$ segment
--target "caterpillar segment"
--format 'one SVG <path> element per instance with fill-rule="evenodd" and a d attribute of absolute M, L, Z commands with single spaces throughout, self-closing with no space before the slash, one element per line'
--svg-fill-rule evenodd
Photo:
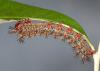
<path fill-rule="evenodd" d="M 17 22 L 16 23 L 14 27 L 10 26 L 10 31 L 9 29 L 10 34 L 13 33 L 17 33 L 18 35 L 18 41 L 21 43 L 23 43 L 25 39 L 25 38 L 29 38 L 37 36 L 45 36 L 43 37 L 48 38 L 48 36 L 53 36 L 54 38 L 63 40 L 65 42 L 67 41 L 72 47 L 74 51 L 76 56 L 79 56 L 83 63 L 87 61 L 89 61 L 90 58 L 94 56 L 92 55 L 96 52 L 90 48 L 92 47 L 88 44 L 87 40 L 82 36 L 84 35 L 80 33 L 75 31 L 74 28 L 70 27 L 71 26 L 65 27 L 62 23 L 56 24 L 53 22 L 46 21 L 42 22 L 44 21 L 38 22 L 32 22 L 32 20 L 28 18 L 29 19 L 24 19 L 20 20 Z"/>

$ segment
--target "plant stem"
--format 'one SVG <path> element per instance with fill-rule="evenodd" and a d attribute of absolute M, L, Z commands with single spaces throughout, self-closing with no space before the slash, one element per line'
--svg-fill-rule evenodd
<path fill-rule="evenodd" d="M 93 55 L 94 61 L 94 71 L 99 71 L 99 67 L 100 59 L 100 43 L 99 41 L 98 51 Z"/>

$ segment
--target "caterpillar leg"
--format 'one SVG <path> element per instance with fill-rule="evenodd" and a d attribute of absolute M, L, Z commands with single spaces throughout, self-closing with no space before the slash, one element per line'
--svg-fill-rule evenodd
<path fill-rule="evenodd" d="M 20 33 L 17 41 L 21 42 L 19 43 L 24 43 L 24 35 L 21 34 Z"/>

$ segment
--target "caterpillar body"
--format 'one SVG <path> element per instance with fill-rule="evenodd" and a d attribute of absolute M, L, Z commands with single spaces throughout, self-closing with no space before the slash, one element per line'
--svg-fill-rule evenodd
<path fill-rule="evenodd" d="M 57 24 L 53 23 L 55 22 L 45 21 L 35 23 L 31 21 L 33 20 L 29 19 L 22 19 L 24 20 L 19 20 L 15 25 L 15 26 L 10 28 L 9 32 L 10 34 L 13 33 L 17 33 L 18 37 L 18 41 L 21 43 L 23 43 L 25 38 L 29 38 L 37 36 L 46 36 L 44 37 L 52 36 L 57 39 L 60 39 L 65 41 L 65 42 L 67 41 L 72 47 L 75 53 L 75 55 L 80 57 L 83 63 L 86 61 L 90 61 L 88 60 L 92 58 L 90 57 L 93 57 L 93 54 L 96 52 L 94 51 L 90 48 L 90 46 L 86 40 L 81 33 L 74 31 L 72 27 L 68 26 L 68 27 L 63 26 L 63 23 Z"/>

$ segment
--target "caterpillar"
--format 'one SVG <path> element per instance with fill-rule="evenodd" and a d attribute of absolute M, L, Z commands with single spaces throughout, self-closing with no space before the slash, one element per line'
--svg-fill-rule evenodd
<path fill-rule="evenodd" d="M 80 33 L 75 31 L 72 27 L 69 26 L 67 27 L 64 26 L 63 23 L 56 24 L 56 23 L 48 21 L 34 22 L 36 23 L 32 22 L 32 20 L 28 18 L 27 19 L 23 19 L 16 22 L 15 26 L 12 27 L 11 25 L 9 32 L 10 34 L 12 33 L 16 33 L 18 36 L 18 41 L 21 43 L 23 43 L 25 38 L 31 38 L 37 36 L 45 36 L 45 38 L 48 38 L 48 36 L 52 36 L 56 39 L 59 39 L 64 40 L 64 41 L 69 43 L 72 47 L 75 53 L 75 55 L 80 57 L 83 63 L 86 61 L 89 61 L 95 52 L 95 51 L 90 48 L 91 47 L 88 43 L 87 40 L 82 36 L 84 35 Z"/>

